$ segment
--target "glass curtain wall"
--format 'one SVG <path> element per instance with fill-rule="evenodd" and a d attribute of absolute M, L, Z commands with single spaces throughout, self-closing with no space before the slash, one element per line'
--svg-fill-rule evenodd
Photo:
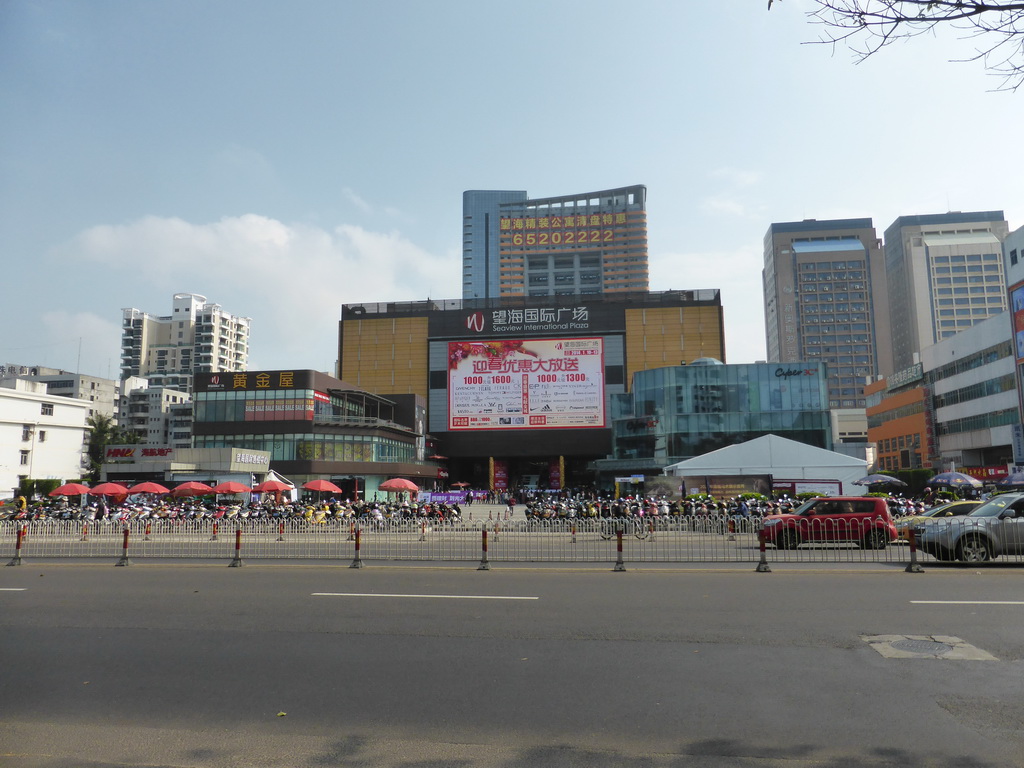
<path fill-rule="evenodd" d="M 774 434 L 821 448 L 831 449 L 826 367 L 823 363 L 684 366 L 657 369 L 635 373 L 632 394 L 619 397 L 612 405 L 614 438 L 616 458 L 650 458 L 663 461 L 692 457 L 768 434 Z M 627 398 L 632 401 L 632 412 L 626 416 Z"/>

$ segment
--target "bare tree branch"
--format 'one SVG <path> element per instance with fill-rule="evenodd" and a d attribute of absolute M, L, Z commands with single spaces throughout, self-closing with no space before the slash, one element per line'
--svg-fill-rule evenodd
<path fill-rule="evenodd" d="M 818 7 L 806 13 L 816 23 L 826 28 L 816 43 L 848 46 L 861 62 L 891 43 L 929 33 L 942 25 L 958 30 L 961 37 L 977 42 L 974 55 L 954 61 L 981 61 L 991 74 L 1001 78 L 1001 90 L 1017 90 L 1024 82 L 1024 2 L 1000 2 L 982 0 L 813 0 Z M 774 3 L 783 0 L 768 0 L 769 11 Z"/>

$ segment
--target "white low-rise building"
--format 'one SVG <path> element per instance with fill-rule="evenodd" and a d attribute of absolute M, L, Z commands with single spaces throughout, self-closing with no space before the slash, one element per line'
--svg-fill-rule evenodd
<path fill-rule="evenodd" d="M 133 377 L 123 382 L 123 393 L 119 401 L 118 426 L 137 434 L 141 443 L 150 446 L 160 446 L 191 447 L 191 396 L 186 392 L 159 386 L 153 386 L 145 379 Z"/>
<path fill-rule="evenodd" d="M 63 482 L 80 478 L 82 474 L 83 447 L 86 429 L 86 418 L 91 405 L 89 401 L 48 394 L 45 383 L 13 378 L 0 379 L 0 497 L 14 496 L 23 480 L 57 479 Z"/>
<path fill-rule="evenodd" d="M 925 379 L 931 389 L 931 400 L 938 458 L 937 466 L 947 469 L 953 467 L 1007 467 L 1013 463 L 1013 428 L 1020 423 L 1009 316 L 1003 312 L 922 350 L 921 357 Z"/>

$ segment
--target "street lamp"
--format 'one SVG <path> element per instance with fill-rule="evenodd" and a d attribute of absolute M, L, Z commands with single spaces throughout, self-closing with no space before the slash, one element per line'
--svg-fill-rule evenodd
<path fill-rule="evenodd" d="M 38 422 L 36 422 L 28 427 L 27 431 L 30 440 L 29 455 L 28 483 L 32 483 L 33 479 L 34 455 L 35 439 L 38 426 Z M 34 497 L 34 485 L 32 485 L 32 491 L 29 495 Z"/>

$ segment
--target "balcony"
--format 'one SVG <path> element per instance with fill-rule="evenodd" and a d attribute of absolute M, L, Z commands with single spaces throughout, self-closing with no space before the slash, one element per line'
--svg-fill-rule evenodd
<path fill-rule="evenodd" d="M 313 425 L 359 428 L 386 429 L 412 435 L 418 434 L 412 430 L 395 422 L 378 418 L 343 415 L 336 416 L 315 414 L 313 421 Z"/>

